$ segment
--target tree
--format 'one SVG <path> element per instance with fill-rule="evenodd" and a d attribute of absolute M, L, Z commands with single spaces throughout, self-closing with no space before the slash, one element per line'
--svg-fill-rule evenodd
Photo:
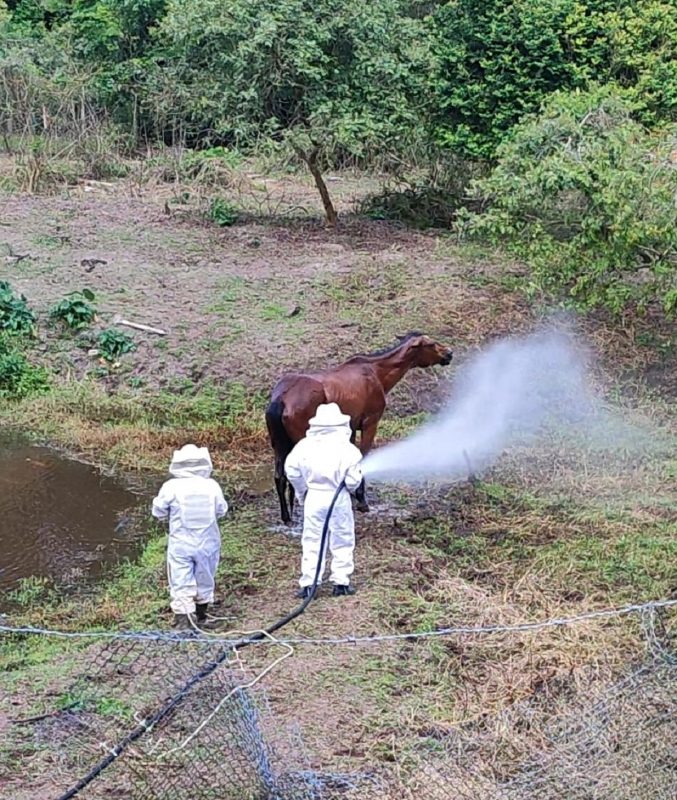
<path fill-rule="evenodd" d="M 654 125 L 677 118 L 677 3 L 673 0 L 509 0 L 452 0 L 437 6 L 430 17 L 438 72 L 435 83 L 437 92 L 436 137 L 441 144 L 471 158 L 494 159 L 497 148 L 525 114 L 536 112 L 553 92 L 579 88 L 584 90 L 592 83 L 615 83 L 630 90 L 634 100 L 634 113 L 646 124 Z"/>
<path fill-rule="evenodd" d="M 577 306 L 605 307 L 617 315 L 634 306 L 639 308 L 659 302 L 668 315 L 677 312 L 677 212 L 674 199 L 677 195 L 677 172 L 673 161 L 674 133 L 658 139 L 632 118 L 633 106 L 617 87 L 600 87 L 587 92 L 554 93 L 540 115 L 526 117 L 498 150 L 496 167 L 490 176 L 474 183 L 471 194 L 482 211 L 462 214 L 459 223 L 464 233 L 484 237 L 511 250 L 531 264 L 535 286 L 570 298 Z"/>
<path fill-rule="evenodd" d="M 421 111 L 426 101 L 424 79 L 430 70 L 428 41 L 422 21 L 407 15 L 407 4 L 399 0 L 378 0 L 369 4 L 359 0 L 200 0 L 190 3 L 171 0 L 159 32 L 159 46 L 164 55 L 155 79 L 155 94 L 169 121 L 188 122 L 192 136 L 204 141 L 250 144 L 263 135 L 288 140 L 308 167 L 320 192 L 328 222 L 335 225 L 336 213 L 321 172 L 329 163 L 358 162 L 374 153 L 400 149 L 420 131 Z"/>
<path fill-rule="evenodd" d="M 586 76 L 572 60 L 570 44 L 567 37 L 567 21 L 576 0 L 481 0 L 454 0 L 438 8 L 432 18 L 436 51 L 439 58 L 437 136 L 442 144 L 472 158 L 492 158 L 498 145 L 513 125 L 526 113 L 536 111 L 545 97 L 555 90 L 582 84 Z"/>

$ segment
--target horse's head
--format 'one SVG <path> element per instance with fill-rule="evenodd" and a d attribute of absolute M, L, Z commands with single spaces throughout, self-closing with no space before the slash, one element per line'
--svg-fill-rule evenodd
<path fill-rule="evenodd" d="M 453 355 L 452 350 L 448 347 L 436 341 L 427 335 L 419 333 L 414 333 L 407 336 L 408 349 L 414 357 L 414 365 L 417 367 L 425 368 L 437 365 L 447 366 L 451 363 Z"/>

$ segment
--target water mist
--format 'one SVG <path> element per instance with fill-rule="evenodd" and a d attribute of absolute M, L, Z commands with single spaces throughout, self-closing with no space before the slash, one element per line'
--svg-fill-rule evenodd
<path fill-rule="evenodd" d="M 599 403 L 590 387 L 585 355 L 566 331 L 546 329 L 524 337 L 499 340 L 461 366 L 452 385 L 449 398 L 442 410 L 427 424 L 407 438 L 375 450 L 366 457 L 363 464 L 364 475 L 372 482 L 417 482 L 434 480 L 450 482 L 466 479 L 471 471 L 478 473 L 493 465 L 507 448 L 533 443 L 547 430 L 582 429 L 599 413 Z"/>

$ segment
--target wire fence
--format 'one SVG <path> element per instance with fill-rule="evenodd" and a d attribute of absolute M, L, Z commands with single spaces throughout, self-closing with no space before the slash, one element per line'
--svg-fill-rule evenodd
<path fill-rule="evenodd" d="M 643 655 L 608 677 L 591 664 L 579 670 L 576 684 L 564 682 L 558 693 L 535 690 L 527 697 L 454 725 L 431 724 L 395 747 L 392 754 L 374 758 L 361 770 L 344 771 L 341 759 L 313 751 L 321 742 L 300 735 L 289 720 L 282 721 L 271 711 L 262 682 L 287 659 L 291 668 L 312 640 L 277 641 L 269 637 L 245 663 L 232 637 L 174 636 L 155 632 L 83 636 L 0 627 L 2 653 L 14 652 L 22 667 L 3 675 L 0 702 L 0 779 L 2 796 L 22 800 L 74 797 L 181 800 L 359 800 L 406 798 L 416 800 L 673 800 L 677 795 L 677 665 L 670 637 L 660 621 L 674 602 L 628 607 L 605 613 L 604 621 L 640 624 L 644 643 Z M 446 636 L 469 651 L 491 636 L 509 637 L 518 648 L 522 636 L 544 637 L 543 623 L 526 626 L 462 626 Z M 427 638 L 416 644 L 373 636 L 361 640 L 397 649 L 398 658 L 405 658 L 408 648 L 431 645 Z M 22 646 L 37 636 L 47 642 L 34 668 L 21 661 Z M 547 622 L 547 632 L 559 635 L 600 615 L 594 614 Z M 287 684 L 286 692 L 302 695 L 308 690 L 300 678 Z M 76 792 L 79 781 L 100 767 L 96 777 Z M 333 724 L 329 699 L 322 724 Z M 331 645 L 326 646 L 354 649 L 354 639 Z M 357 704 L 353 713 L 358 722 L 362 710 Z"/>

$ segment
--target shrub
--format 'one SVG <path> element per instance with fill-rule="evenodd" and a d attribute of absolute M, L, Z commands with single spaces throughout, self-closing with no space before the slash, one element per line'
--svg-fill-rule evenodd
<path fill-rule="evenodd" d="M 110 328 L 103 331 L 97 338 L 97 345 L 99 353 L 104 360 L 110 363 L 117 361 L 121 356 L 130 352 L 136 349 L 136 345 L 132 339 L 124 333 L 113 328 Z"/>
<path fill-rule="evenodd" d="M 455 219 L 457 211 L 467 203 L 466 193 L 472 177 L 480 177 L 480 164 L 450 156 L 431 159 L 433 165 L 427 173 L 411 180 L 400 179 L 377 193 L 369 195 L 359 204 L 359 212 L 374 219 L 389 220 L 419 228 L 438 227 L 448 229 Z"/>
<path fill-rule="evenodd" d="M 0 280 L 0 331 L 5 331 L 12 334 L 34 334 L 36 318 L 34 313 L 29 309 L 25 295 L 15 295 L 9 283 Z"/>
<path fill-rule="evenodd" d="M 0 398 L 7 400 L 18 400 L 35 393 L 41 393 L 48 390 L 49 385 L 47 372 L 41 367 L 30 364 L 26 358 L 18 349 L 15 342 L 10 341 L 6 334 L 0 334 Z"/>
<path fill-rule="evenodd" d="M 221 227 L 232 226 L 239 220 L 239 212 L 235 206 L 222 198 L 213 198 L 209 206 L 208 215 L 209 219 Z"/>
<path fill-rule="evenodd" d="M 471 194 L 484 210 L 459 214 L 458 231 L 505 244 L 533 267 L 534 287 L 567 296 L 580 307 L 603 307 L 615 313 L 659 301 L 668 315 L 677 308 L 677 292 L 674 284 L 677 261 L 677 231 L 675 206 L 677 171 L 671 160 L 669 141 L 658 141 L 630 117 L 632 108 L 617 91 L 603 88 L 586 93 L 556 93 L 540 116 L 527 118 L 498 152 L 498 165 L 487 179 L 474 182 Z"/>
<path fill-rule="evenodd" d="M 90 304 L 95 298 L 94 294 L 88 289 L 81 291 L 70 292 L 65 298 L 53 306 L 49 313 L 52 319 L 62 322 L 68 328 L 76 331 L 81 330 L 89 325 L 95 318 L 95 308 Z"/>

